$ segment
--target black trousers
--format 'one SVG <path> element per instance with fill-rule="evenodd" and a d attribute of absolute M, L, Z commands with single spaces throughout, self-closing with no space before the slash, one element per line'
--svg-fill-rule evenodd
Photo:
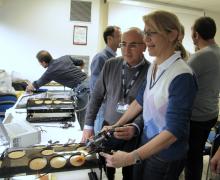
<path fill-rule="evenodd" d="M 107 152 L 111 152 L 111 150 L 121 150 L 126 151 L 128 152 L 132 150 L 130 149 L 135 149 L 136 141 L 137 140 L 133 139 L 130 142 L 126 141 L 114 139 L 115 140 L 109 140 L 108 144 L 113 143 L 110 145 L 105 145 L 106 149 Z M 122 168 L 122 172 L 123 180 L 133 180 L 133 166 L 127 166 Z M 115 178 L 115 173 L 116 169 L 111 167 L 107 167 L 106 164 L 104 157 L 103 159 L 103 163 L 104 167 L 103 167 L 105 172 L 108 179 L 109 180 L 114 180 Z M 117 141 L 119 142 L 116 142 Z"/>
<path fill-rule="evenodd" d="M 217 120 L 218 117 L 215 118 L 205 122 L 200 122 L 190 121 L 190 130 L 189 145 L 189 149 L 186 163 L 185 170 L 185 180 L 201 180 L 203 168 L 203 150 L 209 134 L 212 127 L 216 124 Z"/>
<path fill-rule="evenodd" d="M 162 159 L 156 155 L 154 155 L 145 160 L 140 164 L 138 164 L 134 165 L 134 180 L 178 180 L 181 173 L 184 167 L 185 161 L 185 159 L 175 160 L 171 161 L 167 161 L 163 159 Z"/>
<path fill-rule="evenodd" d="M 140 141 L 140 137 L 135 137 L 128 141 L 116 139 L 116 138 L 113 137 L 104 143 L 103 144 L 107 152 L 111 152 L 111 150 L 116 150 L 114 151 L 120 150 L 128 152 L 130 152 L 138 147 L 139 141 Z M 133 180 L 133 166 L 122 167 L 122 172 L 123 180 Z M 103 157 L 102 161 L 103 159 L 104 170 L 108 179 L 109 180 L 114 180 L 115 178 L 115 168 L 110 167 L 106 167 L 105 159 Z M 108 125 L 104 120 L 103 126 Z"/>
<path fill-rule="evenodd" d="M 126 166 L 128 167 L 123 167 L 122 170 L 122 178 L 123 176 L 122 180 L 133 180 L 133 166 Z M 111 167 L 108 167 L 104 166 L 104 170 L 106 175 L 108 179 L 109 180 L 115 180 L 115 175 L 116 169 Z"/>

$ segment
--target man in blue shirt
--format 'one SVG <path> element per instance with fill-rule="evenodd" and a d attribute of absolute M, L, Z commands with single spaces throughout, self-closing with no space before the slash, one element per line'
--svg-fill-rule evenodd
<path fill-rule="evenodd" d="M 97 79 L 106 61 L 111 58 L 116 57 L 116 52 L 118 47 L 121 40 L 121 31 L 119 27 L 115 26 L 107 26 L 103 33 L 103 36 L 106 46 L 103 50 L 96 54 L 92 60 L 91 67 L 90 66 L 91 72 L 90 85 L 90 89 L 91 95 L 93 90 Z M 94 129 L 95 133 L 101 130 L 104 119 L 104 103 L 100 108 L 96 118 L 95 125 Z"/>

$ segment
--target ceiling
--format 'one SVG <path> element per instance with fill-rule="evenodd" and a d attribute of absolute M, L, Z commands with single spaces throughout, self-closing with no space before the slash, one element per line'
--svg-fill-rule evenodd
<path fill-rule="evenodd" d="M 153 3 L 165 4 L 171 4 L 175 6 L 181 6 L 189 8 L 193 8 L 202 10 L 206 11 L 208 11 L 206 10 L 220 13 L 220 1 L 218 0 L 135 0 L 137 1 Z"/>

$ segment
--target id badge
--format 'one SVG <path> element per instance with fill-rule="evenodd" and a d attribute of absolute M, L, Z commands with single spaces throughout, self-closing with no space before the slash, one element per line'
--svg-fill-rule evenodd
<path fill-rule="evenodd" d="M 121 102 L 120 101 L 117 105 L 116 110 L 118 113 L 122 113 L 122 114 L 128 109 L 129 105 Z"/>

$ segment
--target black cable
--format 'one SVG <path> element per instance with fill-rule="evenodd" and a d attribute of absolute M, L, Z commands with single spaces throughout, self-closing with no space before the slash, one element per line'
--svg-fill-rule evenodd
<path fill-rule="evenodd" d="M 102 162 L 99 158 L 99 163 L 100 175 L 100 180 L 102 180 L 102 168 L 105 168 L 102 166 Z"/>
<path fill-rule="evenodd" d="M 98 178 L 96 172 L 93 171 L 93 169 L 90 170 L 92 171 L 88 173 L 89 179 L 90 180 L 98 180 Z"/>

